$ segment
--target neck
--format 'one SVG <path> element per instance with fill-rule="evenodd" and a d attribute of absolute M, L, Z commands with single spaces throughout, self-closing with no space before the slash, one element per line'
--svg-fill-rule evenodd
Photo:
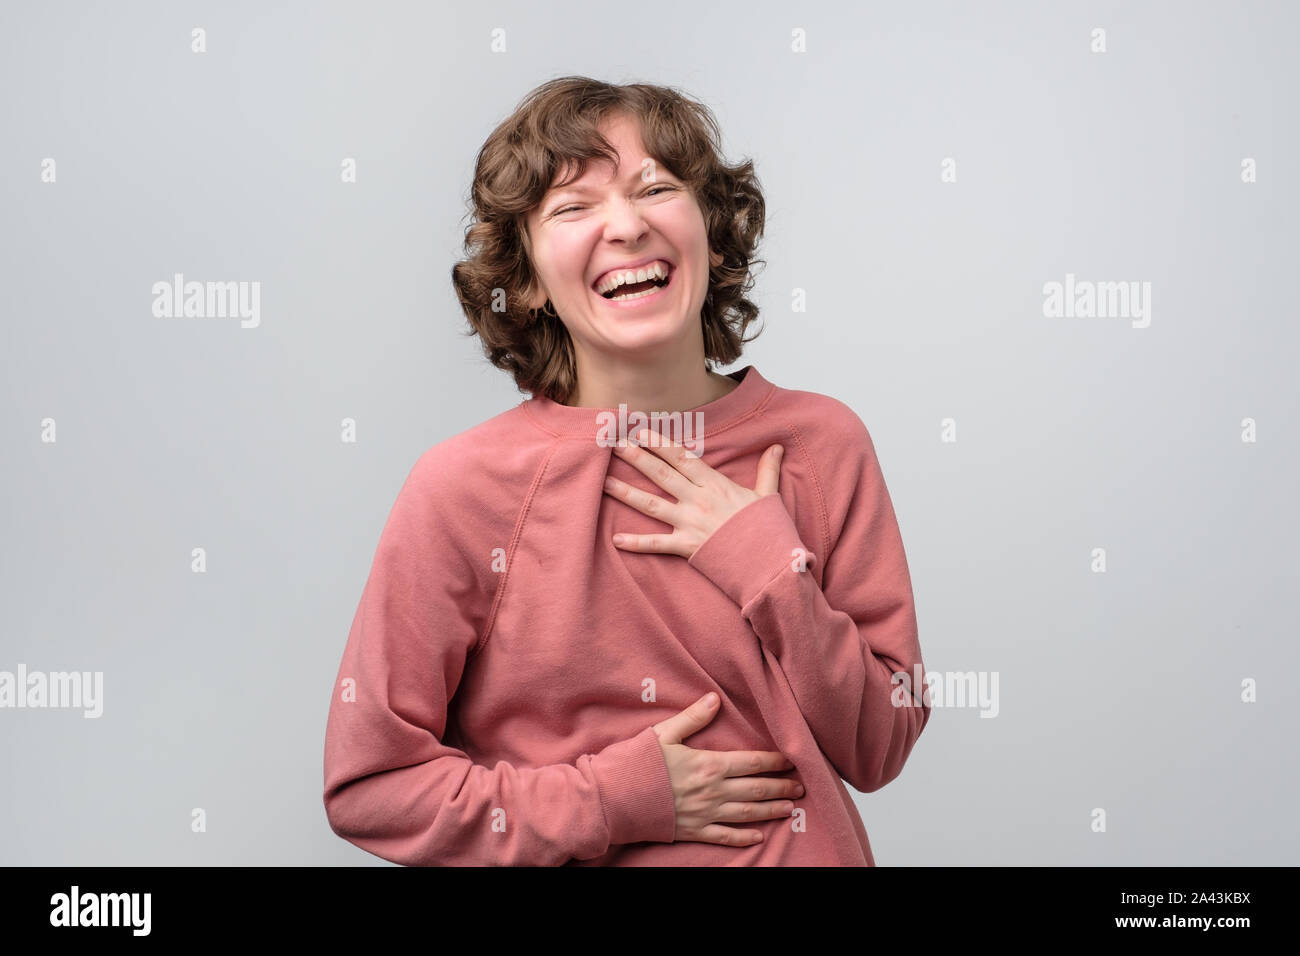
<path fill-rule="evenodd" d="M 718 399 L 737 387 L 737 382 L 727 376 L 708 371 L 701 356 L 686 356 L 683 360 L 657 363 L 584 363 L 579 355 L 577 365 L 579 384 L 565 405 L 576 407 L 617 408 L 621 403 L 634 410 L 672 412 L 694 409 Z"/>

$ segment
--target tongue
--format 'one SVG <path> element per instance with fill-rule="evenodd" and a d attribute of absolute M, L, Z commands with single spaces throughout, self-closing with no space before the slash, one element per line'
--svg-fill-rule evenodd
<path fill-rule="evenodd" d="M 645 291 L 656 287 L 657 283 L 652 280 L 647 280 L 643 282 L 625 284 L 617 288 L 611 297 L 612 298 L 622 295 L 632 294 Z"/>

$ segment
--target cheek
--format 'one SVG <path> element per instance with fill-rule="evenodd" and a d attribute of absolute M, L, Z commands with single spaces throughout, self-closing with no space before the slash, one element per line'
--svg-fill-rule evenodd
<path fill-rule="evenodd" d="M 665 207 L 662 222 L 662 231 L 673 238 L 678 244 L 691 245 L 702 243 L 705 239 L 705 225 L 702 213 L 698 207 L 682 203 L 675 203 Z"/>
<path fill-rule="evenodd" d="M 547 251 L 546 268 L 553 284 L 564 287 L 585 286 L 585 277 L 591 258 L 592 243 L 582 238 L 576 237 L 554 242 Z"/>
<path fill-rule="evenodd" d="M 663 233 L 685 262 L 691 266 L 694 273 L 703 274 L 694 281 L 707 283 L 709 264 L 708 238 L 702 220 L 696 215 L 682 217 L 684 221 L 676 223 L 671 227 L 665 226 Z"/>

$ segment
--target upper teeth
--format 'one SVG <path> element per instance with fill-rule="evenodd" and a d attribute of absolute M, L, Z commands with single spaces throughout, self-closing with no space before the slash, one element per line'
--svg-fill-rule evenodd
<path fill-rule="evenodd" d="M 641 282 L 654 278 L 664 278 L 668 275 L 669 265 L 663 261 L 656 261 L 638 269 L 611 272 L 602 278 L 596 285 L 596 290 L 603 295 L 620 286 L 626 284 Z"/>

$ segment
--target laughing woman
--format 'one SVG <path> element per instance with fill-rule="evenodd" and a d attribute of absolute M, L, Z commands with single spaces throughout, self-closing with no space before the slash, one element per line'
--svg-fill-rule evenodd
<path fill-rule="evenodd" d="M 866 830 L 845 783 L 869 793 L 896 779 L 929 718 L 911 581 L 895 514 L 868 431 L 850 407 L 826 395 L 777 387 L 750 365 L 724 376 L 711 367 L 735 362 L 758 308 L 746 298 L 765 207 L 751 164 L 723 164 L 716 124 L 705 107 L 671 89 L 566 77 L 537 88 L 485 142 L 476 165 L 465 259 L 451 271 L 459 300 L 489 359 L 532 398 L 427 450 L 412 467 L 384 527 L 344 651 L 325 732 L 324 803 L 333 832 L 385 860 L 414 865 L 875 865 Z"/>

